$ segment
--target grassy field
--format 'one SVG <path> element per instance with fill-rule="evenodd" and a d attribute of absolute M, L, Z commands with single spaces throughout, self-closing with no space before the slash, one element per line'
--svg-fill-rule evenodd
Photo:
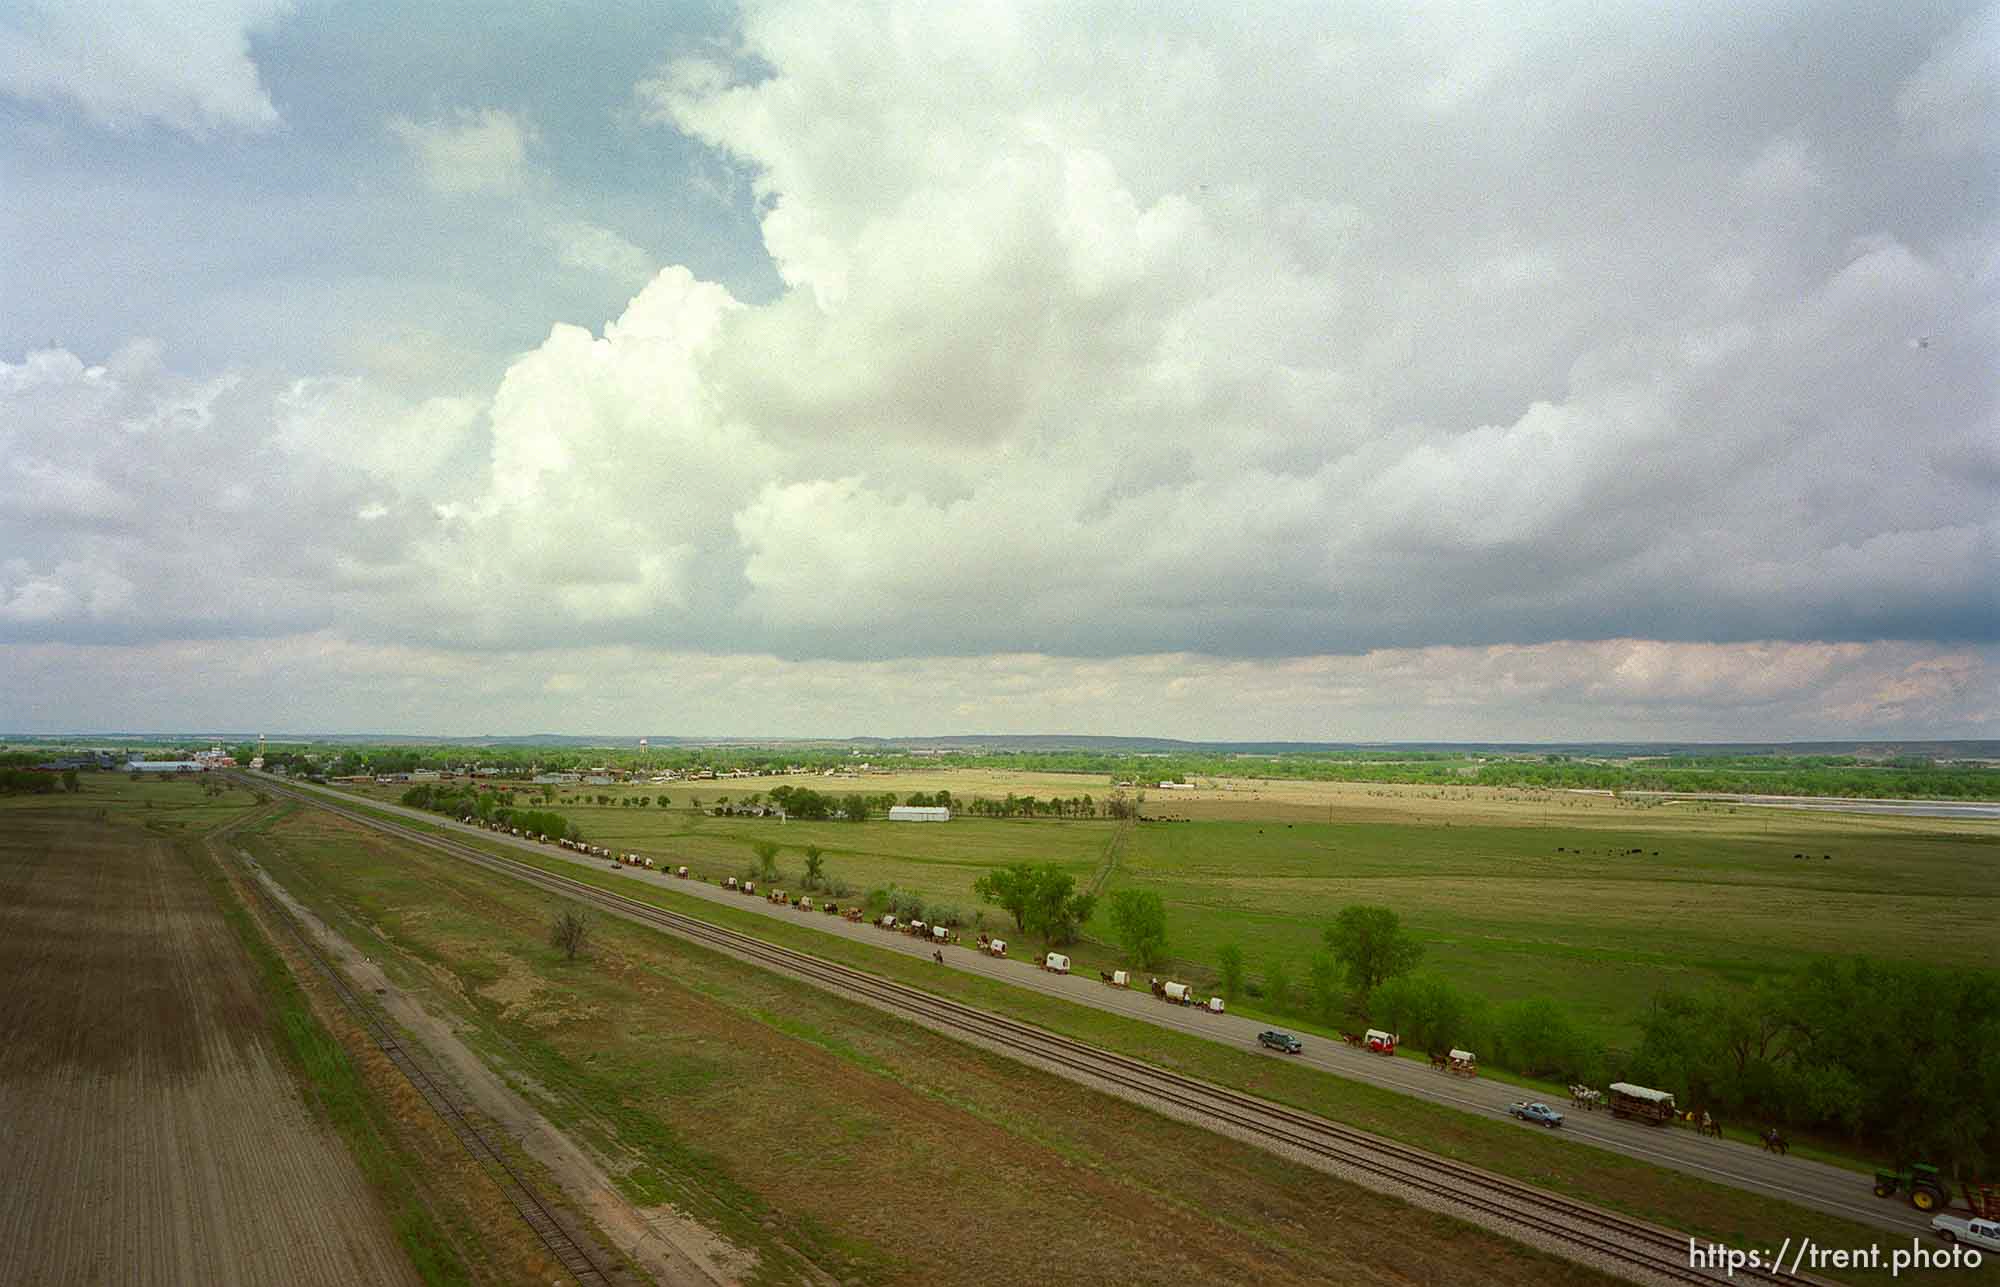
<path fill-rule="evenodd" d="M 1370 1281 L 1603 1282 L 1597 1275 L 1012 1063 L 656 932 L 598 917 L 588 958 L 568 964 L 545 941 L 554 901 L 539 892 L 383 838 L 323 813 L 300 810 L 245 842 L 283 883 L 383 963 L 397 983 L 454 1016 L 545 1112 L 617 1164 L 628 1197 L 641 1204 L 672 1202 L 755 1258 L 751 1282 L 801 1281 L 809 1272 L 848 1282 L 1271 1282 Z"/>
<path fill-rule="evenodd" d="M 1150 792 L 1143 822 L 1114 847 L 1119 825 L 1106 821 L 952 819 L 948 824 L 810 823 L 707 817 L 686 806 L 769 790 L 780 778 L 746 782 L 588 788 L 589 797 L 671 796 L 670 810 L 574 802 L 581 788 L 561 792 L 556 804 L 595 841 L 722 873 L 746 866 L 759 839 L 782 845 L 781 864 L 795 873 L 804 845 L 826 848 L 829 873 L 860 891 L 890 883 L 973 910 L 972 883 L 983 870 L 1014 861 L 1058 862 L 1086 883 L 1116 854 L 1104 888 L 1154 888 L 1168 904 L 1170 952 L 1182 970 L 1201 976 L 1227 941 L 1245 949 L 1254 980 L 1275 962 L 1299 980 L 1322 927 L 1343 904 L 1368 901 L 1394 907 L 1426 946 L 1426 964 L 1493 1002 L 1540 994 L 1558 999 L 1588 1034 L 1615 1047 L 1633 1040 L 1636 1016 L 1662 987 L 1744 982 L 1797 968 L 1817 953 L 1867 953 L 1944 964 L 2000 966 L 2000 894 L 1989 877 L 2000 851 L 2000 827 L 1984 822 L 1788 812 L 1708 803 L 1642 804 L 1602 796 L 1510 790 L 1290 782 L 1206 781 L 1195 792 Z M 957 796 L 1108 794 L 1105 782 L 1057 775 L 940 772 L 842 780 L 800 779 L 821 789 L 910 792 L 949 789 Z M 1076 955 L 1085 968 L 1112 963 L 1119 955 L 1101 912 Z M 370 787 L 361 794 L 392 800 L 401 790 Z"/>
<path fill-rule="evenodd" d="M 1504 1122 L 1409 1098 L 1401 1094 L 1207 1040 L 973 975 L 940 973 L 921 959 L 826 934 L 807 923 L 792 923 L 676 892 L 672 884 L 650 885 L 553 856 L 475 841 L 500 853 L 618 892 L 937 992 L 1222 1085 L 1228 1085 L 1539 1185 L 1613 1207 L 1710 1239 L 1748 1246 L 1808 1234 L 1826 1245 L 1865 1245 L 1880 1235 L 1841 1219 L 1770 1200 L 1744 1201 L 1739 1191 L 1610 1153 L 1568 1147 L 1563 1141 L 1512 1129 Z M 1833 1276 L 1871 1282 L 1865 1272 Z"/>

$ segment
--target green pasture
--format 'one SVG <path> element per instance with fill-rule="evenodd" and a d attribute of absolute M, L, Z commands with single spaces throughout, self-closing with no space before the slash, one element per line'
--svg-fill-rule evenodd
<path fill-rule="evenodd" d="M 1837 828 L 1820 816 L 1796 830 L 1774 824 L 1760 835 L 1704 834 L 1678 822 L 1671 830 L 1402 824 L 1199 822 L 1141 825 L 1125 848 L 1110 887 L 1154 888 L 1168 904 L 1172 954 L 1195 963 L 1212 963 L 1225 941 L 1244 947 L 1254 980 L 1276 959 L 1299 981 L 1323 926 L 1342 905 L 1360 902 L 1394 907 L 1427 948 L 1424 966 L 1493 1001 L 1540 994 L 1555 997 L 1590 1033 L 1616 1046 L 1634 1035 L 1633 1018 L 1662 987 L 1752 981 L 1763 974 L 1792 971 L 1817 954 L 1857 953 L 1951 965 L 2000 965 L 2000 890 L 1994 883 L 2000 836 Z"/>
<path fill-rule="evenodd" d="M 1441 805 L 1355 820 L 1299 821 L 1295 810 L 1245 820 L 1150 821 L 1125 828 L 1106 887 L 1155 889 L 1167 904 L 1172 969 L 1206 978 L 1224 942 L 1244 948 L 1253 986 L 1275 961 L 1299 984 L 1324 926 L 1348 902 L 1378 903 L 1395 909 L 1426 947 L 1425 967 L 1494 1002 L 1535 995 L 1555 997 L 1589 1035 L 1617 1047 L 1636 1037 L 1635 1018 L 1658 991 L 1790 972 L 1819 954 L 1867 954 L 1947 965 L 2000 966 L 2000 828 L 1824 814 L 1634 809 L 1563 813 L 1496 802 L 1482 813 Z M 795 878 L 806 845 L 824 848 L 828 874 L 860 893 L 889 883 L 973 911 L 972 884 L 983 871 L 1012 862 L 1059 863 L 1086 886 L 1110 858 L 1120 825 L 1106 821 L 956 819 L 944 824 L 715 818 L 685 807 L 691 794 L 712 805 L 725 791 L 680 788 L 669 809 L 575 803 L 561 792 L 554 804 L 595 843 L 687 864 L 712 879 L 743 870 L 760 840 L 781 846 L 780 867 Z M 1119 956 L 1102 904 L 1075 956 L 1081 969 L 1115 964 Z M 661 788 L 592 788 L 616 798 L 659 793 Z M 393 800 L 401 789 L 367 788 L 370 797 Z M 1005 915 L 989 907 L 988 924 L 998 927 Z"/>

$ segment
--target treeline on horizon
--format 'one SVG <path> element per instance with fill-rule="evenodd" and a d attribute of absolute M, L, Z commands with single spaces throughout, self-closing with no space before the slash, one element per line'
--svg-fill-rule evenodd
<path fill-rule="evenodd" d="M 864 758 L 870 768 L 914 772 L 950 768 L 1094 776 L 1144 789 L 1158 783 L 1208 777 L 1559 790 L 1642 791 L 2000 801 L 2000 769 L 1907 756 L 1875 762 L 1841 755 L 1692 754 L 1610 761 L 1569 754 L 1475 754 L 1439 751 L 1340 751 L 1261 756 L 1212 753 L 1162 755 L 1078 750 L 1074 751 L 924 754 L 880 750 Z M 856 768 L 863 758 L 847 751 L 777 747 L 671 747 L 642 752 L 632 748 L 556 748 L 502 745 L 487 747 L 328 747 L 267 753 L 267 764 L 326 774 L 409 772 L 483 766 L 514 777 L 603 767 L 626 772 L 780 770 L 795 766 L 810 772 Z M 235 748 L 239 760 L 255 753 L 253 745 Z"/>

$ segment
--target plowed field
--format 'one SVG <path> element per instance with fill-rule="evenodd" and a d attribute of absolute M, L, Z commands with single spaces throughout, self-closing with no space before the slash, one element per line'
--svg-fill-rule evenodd
<path fill-rule="evenodd" d="M 168 845 L 138 830 L 54 813 L 11 811 L 0 845 L 0 1131 L 0 1283 L 415 1284 L 415 1275 L 372 1191 L 339 1140 L 313 1116 L 269 1035 L 271 1022 L 248 960 L 197 872 Z"/>

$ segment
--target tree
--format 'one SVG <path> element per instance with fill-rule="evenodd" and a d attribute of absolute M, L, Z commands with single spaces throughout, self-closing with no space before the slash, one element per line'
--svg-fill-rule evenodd
<path fill-rule="evenodd" d="M 808 888 L 815 888 L 824 882 L 824 860 L 823 851 L 818 845 L 807 845 L 804 852 L 804 863 L 805 873 L 802 883 Z"/>
<path fill-rule="evenodd" d="M 1470 1043 L 1473 1003 L 1445 979 L 1430 975 L 1405 975 L 1386 981 L 1376 990 L 1371 1001 L 1372 1012 L 1384 1025 L 1418 1047 L 1435 1052 Z"/>
<path fill-rule="evenodd" d="M 862 822 L 867 820 L 870 812 L 870 803 L 867 796 L 859 794 L 851 794 L 842 798 L 840 816 L 845 820 L 852 822 Z"/>
<path fill-rule="evenodd" d="M 974 882 L 974 892 L 981 900 L 998 906 L 1013 916 L 1017 931 L 1026 932 L 1029 909 L 1034 897 L 1037 873 L 1030 863 L 1021 862 L 986 872 Z"/>
<path fill-rule="evenodd" d="M 670 797 L 666 795 L 661 795 L 656 798 L 656 805 L 663 809 L 669 807 L 671 803 Z"/>
<path fill-rule="evenodd" d="M 1095 906 L 1095 895 L 1075 892 L 1075 877 L 1055 864 L 1045 864 L 1030 871 L 1025 913 L 1019 919 L 1024 929 L 1039 934 L 1052 944 L 1067 944 L 1075 940 L 1083 923 L 1089 920 Z"/>
<path fill-rule="evenodd" d="M 1289 1011 L 1294 1004 L 1293 985 L 1289 966 L 1280 958 L 1273 957 L 1266 969 L 1263 986 L 1264 995 L 1270 1008 L 1279 1012 Z"/>
<path fill-rule="evenodd" d="M 1243 990 L 1245 973 L 1245 959 L 1241 948 L 1233 942 L 1224 944 L 1218 951 L 1217 957 L 1222 993 L 1230 1001 L 1236 1000 Z"/>
<path fill-rule="evenodd" d="M 1331 953 L 1323 950 L 1314 953 L 1308 961 L 1307 972 L 1307 997 L 1311 1015 L 1320 1022 L 1332 1025 L 1341 1014 L 1343 1008 L 1340 984 L 1342 977 L 1341 965 Z"/>
<path fill-rule="evenodd" d="M 777 858 L 779 846 L 769 841 L 758 841 L 752 846 L 758 861 L 757 870 L 760 879 L 773 880 L 778 877 Z"/>
<path fill-rule="evenodd" d="M 588 921 L 582 912 L 572 909 L 564 909 L 553 921 L 550 932 L 550 944 L 564 953 L 566 960 L 573 961 L 586 944 L 589 930 Z"/>
<path fill-rule="evenodd" d="M 1403 928 L 1396 913 L 1387 907 L 1356 904 L 1344 907 L 1323 933 L 1323 941 L 1358 996 L 1363 1013 L 1367 1013 L 1370 993 L 1384 981 L 1412 970 L 1421 958 L 1423 947 Z"/>
<path fill-rule="evenodd" d="M 1166 918 L 1161 897 L 1154 891 L 1127 888 L 1115 892 L 1110 899 L 1110 914 L 1114 930 L 1126 950 L 1141 969 L 1149 969 L 1165 957 L 1167 942 Z"/>
<path fill-rule="evenodd" d="M 1506 1004 L 1497 1014 L 1494 1029 L 1504 1062 L 1515 1070 L 1533 1076 L 1583 1076 L 1588 1072 L 1586 1065 L 1596 1062 L 1595 1056 L 1568 1017 L 1551 999 L 1530 998 Z"/>

